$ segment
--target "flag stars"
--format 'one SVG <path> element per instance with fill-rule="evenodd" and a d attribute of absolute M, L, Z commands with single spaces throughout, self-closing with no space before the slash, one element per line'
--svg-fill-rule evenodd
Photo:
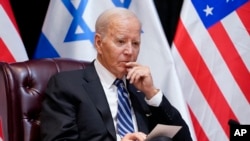
<path fill-rule="evenodd" d="M 212 12 L 214 8 L 213 7 L 209 7 L 208 4 L 204 10 L 203 10 L 206 14 L 206 16 L 213 15 L 213 13 Z"/>

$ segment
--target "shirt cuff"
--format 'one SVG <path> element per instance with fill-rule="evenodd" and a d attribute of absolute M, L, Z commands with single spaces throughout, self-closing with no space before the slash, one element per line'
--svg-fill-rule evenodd
<path fill-rule="evenodd" d="M 150 99 L 148 100 L 145 98 L 146 103 L 151 106 L 158 107 L 162 101 L 163 94 L 161 90 L 157 93 L 157 94 Z"/>

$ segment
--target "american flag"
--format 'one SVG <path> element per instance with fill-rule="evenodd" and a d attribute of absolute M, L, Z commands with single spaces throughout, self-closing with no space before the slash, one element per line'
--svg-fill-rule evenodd
<path fill-rule="evenodd" d="M 197 140 L 202 141 L 225 141 L 229 140 L 230 128 L 227 122 L 231 119 L 238 121 L 241 124 L 250 124 L 250 38 L 250 1 L 248 0 L 188 0 L 184 0 L 182 10 L 172 48 L 172 54 L 175 61 L 177 71 L 185 98 L 188 104 L 189 110 L 195 131 Z"/>
<path fill-rule="evenodd" d="M 28 60 L 28 57 L 24 46 L 20 36 L 19 33 L 17 25 L 10 5 L 9 0 L 0 0 L 0 61 L 9 62 L 23 61 Z"/>

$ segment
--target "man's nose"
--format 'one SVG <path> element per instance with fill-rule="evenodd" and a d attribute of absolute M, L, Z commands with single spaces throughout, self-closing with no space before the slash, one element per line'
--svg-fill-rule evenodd
<path fill-rule="evenodd" d="M 133 50 L 133 47 L 131 43 L 129 43 L 126 45 L 125 52 L 127 54 L 132 54 Z"/>

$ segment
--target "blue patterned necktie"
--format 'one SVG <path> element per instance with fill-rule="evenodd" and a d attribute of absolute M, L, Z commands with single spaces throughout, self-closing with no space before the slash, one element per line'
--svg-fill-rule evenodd
<path fill-rule="evenodd" d="M 134 131 L 132 118 L 131 111 L 131 107 L 129 101 L 128 93 L 125 88 L 125 86 L 123 80 L 119 79 L 116 79 L 114 83 L 114 85 L 116 85 L 118 89 L 118 105 L 117 122 L 117 126 L 118 134 L 123 137 L 125 135 L 128 133 L 133 133 Z"/>

